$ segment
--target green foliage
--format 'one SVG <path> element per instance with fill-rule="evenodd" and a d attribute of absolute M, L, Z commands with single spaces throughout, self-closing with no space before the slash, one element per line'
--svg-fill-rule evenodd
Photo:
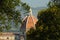
<path fill-rule="evenodd" d="M 29 12 L 30 6 L 25 3 L 22 3 L 23 8 Z"/>
<path fill-rule="evenodd" d="M 19 11 L 15 10 L 16 6 L 19 6 L 20 2 L 20 0 L 0 0 L 0 31 L 3 31 L 3 29 L 7 29 L 7 30 L 11 28 L 11 26 L 8 26 L 12 24 L 9 22 L 13 22 L 17 25 L 19 23 L 21 23 L 21 18 L 20 20 L 21 16 L 20 18 L 21 15 Z"/>
<path fill-rule="evenodd" d="M 56 7 L 60 8 L 60 0 L 50 0 L 50 2 L 48 4 L 49 7 L 58 6 Z"/>
<path fill-rule="evenodd" d="M 28 4 L 21 2 L 21 8 L 24 10 L 22 10 L 24 15 L 22 16 L 30 15 L 28 14 L 29 12 L 30 6 Z"/>
<path fill-rule="evenodd" d="M 26 11 L 26 13 L 28 13 L 30 8 L 30 6 L 29 6 L 25 3 L 24 3 L 19 0 L 0 0 L 0 31 L 2 32 L 4 30 L 9 30 L 12 26 L 10 25 L 14 25 L 11 23 L 15 23 L 14 24 L 17 28 L 18 24 L 22 23 L 21 18 L 21 16 L 20 11 L 16 10 L 16 8 L 17 6 L 22 7 L 22 9 Z M 20 6 L 20 5 L 21 5 L 22 6 Z"/>
<path fill-rule="evenodd" d="M 38 12 L 38 16 L 37 16 L 38 17 L 38 21 L 36 25 L 36 30 L 33 31 L 33 30 L 30 30 L 29 34 L 27 34 L 27 40 L 60 40 L 60 8 L 57 7 L 55 6 L 54 7 L 50 7 L 46 9 Z M 32 32 L 31 32 L 32 31 Z"/>

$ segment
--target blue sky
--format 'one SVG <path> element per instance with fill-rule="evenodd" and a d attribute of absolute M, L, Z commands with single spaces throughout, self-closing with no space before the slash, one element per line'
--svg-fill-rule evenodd
<path fill-rule="evenodd" d="M 32 7 L 47 7 L 47 5 L 49 1 L 50 0 L 20 0 L 25 3 L 25 2 Z"/>

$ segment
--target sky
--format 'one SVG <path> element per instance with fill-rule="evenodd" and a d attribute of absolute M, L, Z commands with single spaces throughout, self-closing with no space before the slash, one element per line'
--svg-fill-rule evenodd
<path fill-rule="evenodd" d="M 34 7 L 47 7 L 47 5 L 49 1 L 50 0 L 20 0 L 25 3 L 26 2 L 29 6 Z"/>

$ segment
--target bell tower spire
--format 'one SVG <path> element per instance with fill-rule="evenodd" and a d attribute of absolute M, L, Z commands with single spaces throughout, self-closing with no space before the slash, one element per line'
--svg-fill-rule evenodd
<path fill-rule="evenodd" d="M 22 35 L 24 39 L 23 39 L 20 37 L 21 40 L 26 40 L 26 32 L 28 32 L 31 28 L 35 29 L 35 25 L 38 20 L 37 21 L 37 17 L 36 19 L 32 14 L 32 9 L 30 7 L 29 11 L 28 16 L 27 16 L 24 18 L 22 23 L 20 29 L 21 34 L 19 35 Z"/>
<path fill-rule="evenodd" d="M 32 9 L 30 7 L 29 11 L 29 15 L 32 15 Z"/>

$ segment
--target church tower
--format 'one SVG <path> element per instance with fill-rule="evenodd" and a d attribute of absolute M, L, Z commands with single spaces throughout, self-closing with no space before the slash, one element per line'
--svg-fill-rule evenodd
<path fill-rule="evenodd" d="M 20 28 L 21 33 L 24 38 L 24 40 L 26 40 L 25 36 L 26 38 L 26 32 L 30 30 L 32 28 L 36 29 L 35 28 L 35 25 L 38 20 L 37 21 L 37 17 L 36 19 L 32 14 L 32 10 L 30 8 L 29 13 L 29 15 L 24 18 L 23 21 L 23 22 Z"/>

